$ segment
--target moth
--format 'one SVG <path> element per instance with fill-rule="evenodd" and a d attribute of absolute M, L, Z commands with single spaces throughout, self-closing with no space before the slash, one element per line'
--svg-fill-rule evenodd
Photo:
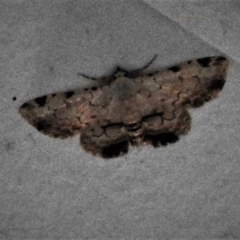
<path fill-rule="evenodd" d="M 180 136 L 189 132 L 191 124 L 191 118 L 187 110 L 190 107 L 198 107 L 217 96 L 222 89 L 225 83 L 229 62 L 224 56 L 213 56 L 187 61 L 175 66 L 162 70 L 149 73 L 144 73 L 144 69 L 149 66 L 152 61 L 143 68 L 135 71 L 129 72 L 118 67 L 111 76 L 98 79 L 99 86 L 95 87 L 55 93 L 40 97 L 34 99 L 25 103 L 20 107 L 19 112 L 25 120 L 39 131 L 52 137 L 61 138 L 67 138 L 75 135 L 80 134 L 80 142 L 83 148 L 94 155 L 99 155 L 105 158 L 116 157 L 127 153 L 129 146 L 151 145 L 155 147 L 176 142 Z"/>

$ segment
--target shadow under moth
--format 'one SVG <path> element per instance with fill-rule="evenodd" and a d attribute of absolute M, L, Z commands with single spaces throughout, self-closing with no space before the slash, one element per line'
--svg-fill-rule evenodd
<path fill-rule="evenodd" d="M 188 107 L 199 107 L 204 103 L 216 97 L 223 87 L 225 82 L 229 62 L 225 57 L 219 56 L 208 57 L 192 60 L 160 71 L 156 71 L 150 74 L 143 71 L 153 60 L 143 68 L 135 71 L 129 72 L 118 67 L 111 76 L 98 79 L 100 86 L 91 88 L 77 89 L 72 91 L 55 93 L 40 97 L 25 103 L 20 107 L 19 111 L 23 118 L 39 131 L 52 137 L 61 138 L 67 138 L 80 133 L 80 142 L 84 149 L 94 155 L 99 155 L 105 158 L 115 157 L 128 153 L 129 144 L 136 146 L 151 144 L 156 147 L 177 141 L 180 135 L 186 134 L 190 130 L 191 118 L 187 110 Z"/>

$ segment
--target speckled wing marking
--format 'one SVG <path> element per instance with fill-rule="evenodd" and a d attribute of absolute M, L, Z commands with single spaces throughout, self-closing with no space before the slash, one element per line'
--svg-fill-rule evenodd
<path fill-rule="evenodd" d="M 105 85 L 88 89 L 80 89 L 63 93 L 56 93 L 40 97 L 25 103 L 20 107 L 19 112 L 27 121 L 41 132 L 53 137 L 66 138 L 77 134 L 81 134 L 80 140 L 81 144 L 85 150 L 95 155 L 100 155 L 103 157 L 116 157 L 128 152 L 129 143 L 136 146 L 143 144 L 150 144 L 155 147 L 169 143 L 176 142 L 180 135 L 186 134 L 190 130 L 191 118 L 186 107 L 197 107 L 217 96 L 224 86 L 229 62 L 225 57 L 218 56 L 216 57 L 209 57 L 188 61 L 161 71 L 157 71 L 149 74 L 145 74 L 139 71 L 134 73 L 121 71 L 119 78 L 116 72 L 114 74 L 115 78 Z"/>

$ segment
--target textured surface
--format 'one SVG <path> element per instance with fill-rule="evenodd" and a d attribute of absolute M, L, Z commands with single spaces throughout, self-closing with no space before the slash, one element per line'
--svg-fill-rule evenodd
<path fill-rule="evenodd" d="M 239 185 L 240 179 L 240 133 L 239 118 L 240 114 L 239 47 L 239 1 L 158 1 L 158 8 L 140 1 L 131 0 L 41 1 L 27 1 L 1 0 L 0 5 L 0 133 L 0 239 L 160 239 L 239 239 L 240 211 L 239 205 L 240 199 Z M 107 76 L 112 73 L 117 65 L 129 71 L 140 68 L 156 54 L 159 55 L 147 71 L 152 72 L 178 64 L 187 60 L 209 56 L 226 56 L 230 61 L 227 82 L 217 98 L 197 109 L 189 109 L 192 119 L 192 130 L 179 141 L 166 147 L 154 148 L 150 146 L 134 148 L 126 155 L 107 161 L 101 158 L 92 156 L 79 147 L 79 136 L 66 140 L 50 138 L 29 125 L 18 113 L 19 107 L 28 100 L 55 92 L 97 86 L 96 82 L 83 78 L 80 73 L 95 77 Z"/>
<path fill-rule="evenodd" d="M 20 113 L 27 121 L 41 132 L 53 137 L 66 138 L 77 134 L 81 134 L 81 143 L 85 149 L 94 155 L 98 154 L 104 157 L 115 157 L 127 153 L 129 142 L 133 145 L 137 146 L 150 144 L 156 147 L 160 145 L 165 145 L 176 141 L 180 135 L 185 134 L 190 130 L 191 119 L 186 109 L 188 106 L 197 107 L 217 96 L 218 92 L 221 91 L 225 83 L 228 66 L 228 60 L 224 57 L 219 56 L 217 57 L 207 57 L 194 60 L 190 60 L 179 65 L 169 67 L 168 69 L 146 74 L 142 71 L 129 72 L 118 69 L 113 75 L 103 79 L 99 79 L 99 83 L 106 81 L 105 85 L 60 93 L 55 93 L 37 98 L 23 104 L 20 108 Z"/>

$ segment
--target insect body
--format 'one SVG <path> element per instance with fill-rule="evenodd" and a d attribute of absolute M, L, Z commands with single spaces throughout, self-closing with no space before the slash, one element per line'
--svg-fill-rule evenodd
<path fill-rule="evenodd" d="M 179 136 L 185 134 L 190 130 L 191 118 L 186 107 L 197 107 L 217 96 L 223 87 L 225 82 L 229 62 L 225 57 L 218 56 L 198 59 L 186 62 L 181 64 L 161 71 L 157 71 L 150 74 L 145 74 L 141 71 L 129 72 L 119 69 L 110 77 L 99 79 L 99 82 L 104 83 L 99 86 L 88 89 L 77 89 L 72 91 L 56 93 L 40 97 L 25 103 L 21 106 L 19 112 L 27 121 L 41 132 L 53 137 L 65 138 L 79 134 L 81 144 L 85 150 L 95 155 L 100 155 L 103 157 L 115 157 L 127 153 L 129 144 L 137 146 L 144 144 L 150 144 L 155 147 L 177 141 Z"/>

